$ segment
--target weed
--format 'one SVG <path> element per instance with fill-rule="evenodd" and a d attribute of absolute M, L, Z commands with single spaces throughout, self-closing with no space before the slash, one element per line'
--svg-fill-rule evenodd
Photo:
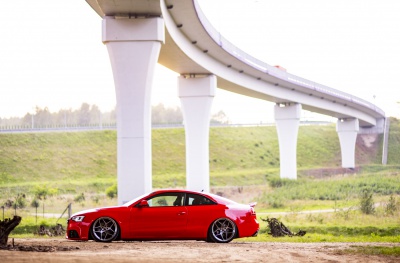
<path fill-rule="evenodd" d="M 100 198 L 97 196 L 92 196 L 91 199 L 95 204 L 98 204 L 100 202 Z"/>
<path fill-rule="evenodd" d="M 106 195 L 110 198 L 112 199 L 116 197 L 117 195 L 117 184 L 113 184 L 113 185 L 106 189 Z"/>
<path fill-rule="evenodd" d="M 268 200 L 268 205 L 269 203 L 270 207 L 275 208 L 280 208 L 284 207 L 284 203 L 285 203 L 283 199 L 279 197 L 275 196 L 271 196 Z"/>
<path fill-rule="evenodd" d="M 49 188 L 48 185 L 44 184 L 45 185 L 36 185 L 34 191 L 35 197 L 41 200 L 47 199 L 48 196 L 52 196 L 56 194 L 57 194 L 58 190 L 54 188 Z"/>
<path fill-rule="evenodd" d="M 79 202 L 80 203 L 84 201 L 85 201 L 85 197 L 84 193 L 80 193 L 82 194 L 77 195 L 74 199 L 75 202 Z"/>
<path fill-rule="evenodd" d="M 371 190 L 372 189 L 363 189 L 360 195 L 360 209 L 362 212 L 363 213 L 368 215 L 369 214 L 374 214 L 375 212 L 375 210 L 373 198 L 373 194 Z"/>
<path fill-rule="evenodd" d="M 338 251 L 336 252 L 342 253 L 342 252 L 346 254 L 352 254 L 373 255 L 377 255 L 394 256 L 399 257 L 400 255 L 400 247 L 394 246 L 356 246 L 352 245 L 354 246 L 350 246 L 350 248 L 344 250 Z"/>
<path fill-rule="evenodd" d="M 385 212 L 389 215 L 393 215 L 398 209 L 397 210 L 397 205 L 395 197 L 392 195 L 391 194 L 388 202 L 385 207 Z"/>

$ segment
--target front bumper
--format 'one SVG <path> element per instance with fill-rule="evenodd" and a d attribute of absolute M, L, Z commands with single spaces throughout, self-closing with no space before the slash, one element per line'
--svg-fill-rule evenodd
<path fill-rule="evenodd" d="M 89 239 L 89 224 L 84 222 L 77 222 L 70 220 L 68 220 L 68 222 L 66 234 L 66 239 L 75 240 L 81 240 L 85 241 Z"/>

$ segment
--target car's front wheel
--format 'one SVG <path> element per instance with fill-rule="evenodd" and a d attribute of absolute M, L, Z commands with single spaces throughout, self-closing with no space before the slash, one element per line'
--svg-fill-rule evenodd
<path fill-rule="evenodd" d="M 208 235 L 208 240 L 211 241 L 219 243 L 227 243 L 233 240 L 236 236 L 236 227 L 235 223 L 231 220 L 227 218 L 222 218 L 215 220 L 210 227 Z"/>
<path fill-rule="evenodd" d="M 114 240 L 118 237 L 119 233 L 119 227 L 116 221 L 113 219 L 109 217 L 101 217 L 97 219 L 96 219 L 92 225 L 91 229 L 91 233 L 94 240 L 100 242 L 110 242 Z"/>

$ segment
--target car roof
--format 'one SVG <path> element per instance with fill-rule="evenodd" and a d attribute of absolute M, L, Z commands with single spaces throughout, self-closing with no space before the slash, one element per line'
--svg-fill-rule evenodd
<path fill-rule="evenodd" d="M 205 195 L 209 194 L 205 192 L 200 192 L 196 191 L 181 189 L 158 189 L 160 190 L 156 190 L 150 193 L 151 194 L 166 193 L 170 193 L 174 192 L 174 193 L 178 192 L 183 193 L 188 193 L 203 194 L 207 194 Z"/>
<path fill-rule="evenodd" d="M 163 193 L 173 193 L 171 192 L 178 193 L 189 193 L 203 195 L 208 197 L 212 199 L 218 203 L 227 205 L 230 204 L 235 204 L 236 202 L 232 200 L 222 197 L 221 196 L 206 192 L 202 192 L 189 190 L 181 189 L 162 189 L 154 191 L 149 195 L 151 195 Z"/>
<path fill-rule="evenodd" d="M 237 203 L 231 200 L 211 193 L 188 190 L 182 189 L 160 189 L 151 192 L 147 194 L 145 194 L 134 199 L 129 202 L 126 203 L 122 206 L 129 206 L 135 203 L 141 199 L 150 196 L 166 193 L 185 193 L 202 195 L 213 200 L 214 202 L 226 205 L 233 204 Z"/>

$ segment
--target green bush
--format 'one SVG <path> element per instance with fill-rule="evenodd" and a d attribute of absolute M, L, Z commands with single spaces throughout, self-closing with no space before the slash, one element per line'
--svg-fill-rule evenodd
<path fill-rule="evenodd" d="M 281 200 L 283 199 L 277 196 L 270 196 L 268 199 L 268 204 L 273 208 L 281 208 L 285 206 L 285 201 Z"/>
<path fill-rule="evenodd" d="M 75 203 L 76 202 L 81 202 L 85 201 L 85 198 L 84 193 L 82 193 L 78 195 L 74 198 Z"/>
<path fill-rule="evenodd" d="M 35 198 L 34 198 L 31 203 L 31 207 L 36 208 L 36 210 L 39 206 L 40 205 L 37 199 Z"/>
<path fill-rule="evenodd" d="M 48 196 L 52 196 L 56 194 L 57 194 L 58 190 L 54 188 L 50 188 L 45 184 L 43 185 L 38 185 L 36 186 L 34 191 L 35 197 L 36 197 L 41 200 L 46 199 L 47 199 Z"/>
<path fill-rule="evenodd" d="M 360 195 L 360 209 L 362 213 L 367 214 L 374 214 L 375 212 L 375 210 L 373 198 L 373 194 L 371 190 L 369 189 L 363 189 Z"/>
<path fill-rule="evenodd" d="M 8 204 L 6 202 L 6 206 L 9 204 L 11 204 L 11 208 L 12 207 L 15 209 L 20 208 L 25 208 L 26 206 L 26 198 L 25 194 L 18 194 L 16 197 L 14 202 L 10 200 L 8 200 Z"/>
<path fill-rule="evenodd" d="M 106 195 L 110 198 L 112 199 L 116 197 L 117 195 L 117 184 L 113 184 L 113 185 L 107 188 L 106 191 Z"/>
<path fill-rule="evenodd" d="M 289 179 L 273 178 L 268 178 L 269 185 L 273 188 L 278 188 L 286 186 L 294 186 L 299 184 L 299 181 Z"/>
<path fill-rule="evenodd" d="M 394 215 L 394 214 L 397 210 L 397 205 L 396 200 L 393 195 L 391 195 L 388 202 L 385 207 L 385 210 L 386 214 L 390 215 Z"/>

